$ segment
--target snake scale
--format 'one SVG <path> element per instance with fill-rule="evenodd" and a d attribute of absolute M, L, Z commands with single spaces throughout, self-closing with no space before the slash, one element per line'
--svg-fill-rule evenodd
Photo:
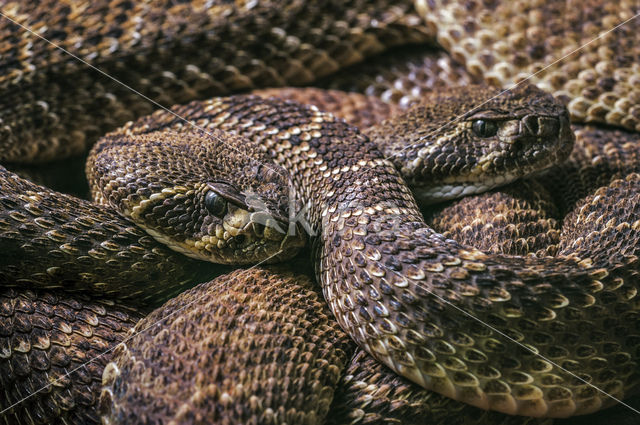
<path fill-rule="evenodd" d="M 520 258 L 481 253 L 440 237 L 427 227 L 399 175 L 369 140 L 332 116 L 282 101 L 240 97 L 213 100 L 176 109 L 210 131 L 217 127 L 228 129 L 236 116 L 245 125 L 233 130 L 238 136 L 261 140 L 264 151 L 291 172 L 297 192 L 309 207 L 309 221 L 319 234 L 314 247 L 322 289 L 340 323 L 380 358 L 424 385 L 473 404 L 513 413 L 556 416 L 590 411 L 610 402 L 579 382 L 533 357 L 509 357 L 518 350 L 505 346 L 500 367 L 523 369 L 502 380 L 490 368 L 462 368 L 455 357 L 456 347 L 469 363 L 483 356 L 468 345 L 489 341 L 485 349 L 503 351 L 491 333 L 466 318 L 447 313 L 443 299 L 493 319 L 488 322 L 519 340 L 552 336 L 560 328 L 591 319 L 592 329 L 617 329 L 612 341 L 590 345 L 576 334 L 566 333 L 566 343 L 578 352 L 606 359 L 599 375 L 586 378 L 614 394 L 623 394 L 635 381 L 628 353 L 634 351 L 632 293 L 634 263 L 613 262 L 603 257 L 597 266 L 576 260 Z M 294 1 L 289 8 L 252 2 L 199 9 L 199 4 L 189 1 L 189 6 L 158 3 L 158 9 L 125 2 L 46 4 L 33 9 L 20 3 L 6 3 L 1 10 L 23 23 L 38 22 L 44 10 L 60 18 L 57 26 L 45 26 L 42 33 L 135 87 L 148 88 L 151 96 L 170 103 L 262 85 L 303 84 L 397 44 L 426 41 L 432 35 L 459 60 L 475 55 L 474 45 L 459 34 L 473 34 L 475 26 L 454 27 L 463 11 L 456 3 L 418 2 L 417 13 L 409 12 L 411 4 L 322 3 L 322 7 Z M 9 108 L 3 109 L 3 161 L 41 161 L 78 152 L 104 131 L 150 110 L 139 99 L 108 80 L 97 86 L 76 62 L 47 45 L 14 40 L 16 32 L 2 30 L 16 48 L 2 65 Z M 592 46 L 597 56 L 583 59 L 599 73 L 617 72 L 615 81 L 602 82 L 592 75 L 566 70 L 563 80 L 551 75 L 551 88 L 568 99 L 572 118 L 637 128 L 634 61 L 614 52 L 633 45 L 614 44 Z M 139 131 L 153 138 L 148 129 L 165 120 L 155 138 L 191 137 L 189 128 L 169 114 L 157 114 Z M 567 20 L 575 25 L 575 18 L 609 27 L 615 18 L 630 18 L 631 5 L 622 1 L 600 19 L 586 12 Z M 495 63 L 504 84 L 516 77 L 495 60 L 480 55 L 465 65 L 475 74 L 492 75 L 488 67 Z M 117 229 L 131 229 L 115 238 L 125 246 L 151 244 L 127 222 Z M 388 214 L 398 215 L 397 208 L 403 213 L 396 229 L 388 229 Z M 509 16 L 509 6 L 491 4 L 495 16 Z M 213 45 L 221 47 L 213 61 L 200 47 Z M 526 51 L 533 59 L 544 57 L 544 45 Z M 31 199 L 23 202 L 41 202 L 42 189 L 32 187 Z M 109 252 L 121 249 L 104 241 L 104 229 L 98 245 Z M 366 324 L 372 317 L 386 311 L 378 327 Z M 481 392 L 479 381 L 491 382 L 490 392 Z M 363 297 L 362 282 L 377 292 Z M 76 218 L 73 214 L 53 222 L 57 226 Z M 422 27 L 417 14 L 425 14 L 430 28 Z M 515 48 L 527 42 L 512 36 L 509 40 Z M 46 237 L 60 245 L 62 235 L 51 233 Z M 61 272 L 46 266 L 44 279 Z M 18 230 L 28 236 L 35 229 L 27 224 Z M 472 1 L 466 12 L 474 16 L 478 4 Z M 595 3 L 573 9 L 593 12 Z M 501 44 L 494 50 L 508 56 L 508 48 Z M 544 345 L 551 358 L 559 347 Z M 537 23 L 544 18 L 533 11 L 528 15 Z M 362 200 L 353 186 L 372 196 Z M 491 46 L 486 30 L 478 39 Z M 470 336 L 454 332 L 462 327 L 474 333 Z M 583 32 L 589 36 L 597 33 L 598 25 Z M 476 288 L 464 285 L 465 281 L 485 284 Z M 566 360 L 567 367 L 581 369 L 581 365 Z M 516 388 L 516 397 L 505 392 L 510 385 Z M 26 184 L 7 173 L 8 181 Z M 145 17 L 158 26 L 144 27 Z M 139 24 L 121 30 L 122 22 Z M 443 14 L 429 18 L 428 9 Z M 563 15 L 551 6 L 550 16 Z M 273 122 L 275 116 L 285 118 L 280 125 Z M 98 251 L 84 240 L 84 249 Z M 573 392 L 561 388 L 565 385 L 575 385 Z M 103 202 L 118 203 L 104 194 Z M 537 317 L 538 322 L 527 321 L 521 317 Z M 402 311 L 420 312 L 411 318 Z M 189 7 L 201 12 L 197 20 Z M 77 114 L 95 110 L 97 116 Z M 115 140 L 131 136 L 115 133 Z M 446 355 L 450 361 L 434 361 Z M 440 295 L 436 299 L 425 288 Z M 623 39 L 634 40 L 632 32 Z M 122 131 L 136 132 L 136 126 Z M 7 200 L 9 210 L 17 208 Z M 298 19 L 311 16 L 311 22 Z"/>

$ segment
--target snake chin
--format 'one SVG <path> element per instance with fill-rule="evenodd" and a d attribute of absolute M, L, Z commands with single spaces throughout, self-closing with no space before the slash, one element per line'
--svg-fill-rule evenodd
<path fill-rule="evenodd" d="M 466 196 L 479 194 L 500 186 L 505 185 L 514 181 L 521 177 L 519 174 L 507 173 L 503 175 L 493 176 L 485 181 L 450 184 L 444 184 L 433 186 L 428 186 L 422 187 L 418 186 L 414 186 L 412 190 L 417 202 L 421 205 L 429 205 Z"/>
<path fill-rule="evenodd" d="M 251 234 L 253 225 L 249 225 L 235 236 L 231 236 L 227 239 L 218 239 L 213 236 L 209 237 L 205 236 L 200 240 L 191 239 L 179 242 L 169 238 L 161 233 L 149 228 L 143 229 L 160 242 L 163 243 L 173 250 L 194 259 L 223 264 L 251 264 L 263 261 L 269 263 L 280 261 L 293 257 L 306 242 L 301 233 L 289 234 L 281 234 L 281 240 L 269 240 L 255 237 Z"/>

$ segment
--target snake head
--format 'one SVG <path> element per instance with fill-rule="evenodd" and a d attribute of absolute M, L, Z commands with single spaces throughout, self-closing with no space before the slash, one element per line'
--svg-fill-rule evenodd
<path fill-rule="evenodd" d="M 289 225 L 289 187 L 288 172 L 273 163 L 249 141 L 233 135 L 214 132 L 209 135 L 163 130 L 139 134 L 125 131 L 107 136 L 99 141 L 91 152 L 87 169 L 95 200 L 109 204 L 156 239 L 169 247 L 190 257 L 223 264 L 249 264 L 267 260 L 274 261 L 293 256 L 304 244 L 306 239 L 300 228 Z"/>
<path fill-rule="evenodd" d="M 406 113 L 376 127 L 369 134 L 401 172 L 413 190 L 418 201 L 426 204 L 482 192 L 543 170 L 558 162 L 564 161 L 570 154 L 575 138 L 570 127 L 568 110 L 560 101 L 533 85 L 522 84 L 510 90 L 481 86 L 460 87 L 442 94 L 432 94 Z"/>

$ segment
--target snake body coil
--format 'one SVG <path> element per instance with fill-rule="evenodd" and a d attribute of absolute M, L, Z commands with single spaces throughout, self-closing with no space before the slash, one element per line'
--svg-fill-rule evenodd
<path fill-rule="evenodd" d="M 369 132 L 391 149 L 384 153 L 363 134 L 331 115 L 290 102 L 241 95 L 192 104 L 174 110 L 211 134 L 195 132 L 170 113 L 158 113 L 108 135 L 93 151 L 89 169 L 97 201 L 111 205 L 174 250 L 202 259 L 216 258 L 215 248 L 226 250 L 223 258 L 274 253 L 294 239 L 277 230 L 285 221 L 284 206 L 306 207 L 318 276 L 326 299 L 343 328 L 373 355 L 418 384 L 473 405 L 509 413 L 550 417 L 591 412 L 612 403 L 595 388 L 621 398 L 637 386 L 637 259 L 635 248 L 638 218 L 632 201 L 638 179 L 632 175 L 596 195 L 584 209 L 587 218 L 603 212 L 597 197 L 608 196 L 625 214 L 605 209 L 605 230 L 584 225 L 566 229 L 579 242 L 557 248 L 569 258 L 514 257 L 480 251 L 447 239 L 427 227 L 403 179 L 383 154 L 397 154 L 405 160 L 400 167 L 414 184 L 426 175 L 437 184 L 419 197 L 427 200 L 484 190 L 518 176 L 496 174 L 500 167 L 517 161 L 504 153 L 523 143 L 527 155 L 521 170 L 546 158 L 536 143 L 556 133 L 566 142 L 567 115 L 536 117 L 524 104 L 515 115 L 497 107 L 481 116 L 465 115 L 461 123 L 446 124 L 453 108 L 415 109 L 399 123 L 383 123 Z M 411 3 L 330 2 L 277 4 L 246 2 L 220 5 L 157 3 L 135 5 L 128 1 L 81 2 L 6 3 L 2 12 L 164 104 L 265 85 L 304 84 L 400 43 L 427 41 L 432 33 L 474 77 L 505 85 L 522 77 L 523 68 L 540 69 L 537 60 L 562 51 L 562 35 L 576 44 L 630 15 L 633 6 L 626 2 L 609 6 L 601 16 L 592 1 L 563 22 L 565 4 L 534 9 L 519 2 L 497 2 L 490 13 L 472 1 L 463 9 L 457 2 L 417 1 L 418 13 L 425 17 L 429 30 L 410 11 Z M 156 261 L 173 265 L 172 255 L 128 222 L 93 210 L 94 206 L 62 197 L 69 214 L 59 214 L 48 204 L 56 195 L 24 182 L 3 170 L 3 227 L 15 254 L 3 266 L 3 284 L 79 290 L 83 281 L 102 293 L 115 294 L 119 275 L 134 292 L 118 297 L 150 301 L 154 293 L 171 294 L 186 283 L 180 277 L 194 274 L 196 262 L 179 260 L 177 286 L 144 288 L 136 273 L 144 276 Z M 3 100 L 1 161 L 42 161 L 80 152 L 101 133 L 151 109 L 137 97 L 109 79 L 97 85 L 74 60 L 47 44 L 34 44 L 5 29 L 3 35 L 14 47 L 1 57 Z M 638 128 L 634 34 L 631 30 L 618 45 L 606 37 L 591 46 L 581 61 L 587 72 L 572 62 L 559 73 L 549 73 L 538 81 L 568 103 L 573 119 Z M 194 180 L 180 181 L 170 170 L 159 183 L 144 175 L 151 169 L 171 170 L 167 162 L 145 162 L 143 145 L 162 153 L 165 141 L 190 156 L 189 142 L 210 142 L 220 137 L 254 143 L 291 176 L 297 198 L 290 198 L 275 188 L 279 169 L 246 163 L 242 170 L 269 186 L 266 204 L 259 206 L 225 178 L 214 182 L 201 170 L 193 170 Z M 387 129 L 408 132 L 414 149 L 402 153 Z M 133 163 L 118 164 L 110 149 L 141 153 Z M 91 267 L 102 256 L 110 266 L 87 273 L 75 269 L 74 259 Z M 23 254 L 52 253 L 53 264 L 22 261 Z M 472 133 L 483 138 L 500 137 L 477 147 L 464 138 Z M 96 241 L 72 235 L 100 226 Z M 421 133 L 415 124 L 418 119 L 441 124 Z M 57 17 L 53 25 L 39 27 L 44 13 Z M 454 96 L 460 109 L 480 102 L 466 103 L 460 92 Z M 514 22 L 519 30 L 506 39 L 505 25 Z M 548 45 L 532 45 L 528 37 L 549 39 Z M 326 411 L 327 394 L 320 394 L 319 411 Z M 256 244 L 255 234 L 270 240 L 268 247 Z M 585 247 L 588 240 L 602 242 L 599 250 Z M 466 144 L 452 148 L 445 143 L 462 138 Z M 454 63 L 447 69 L 467 81 Z M 480 12 L 482 18 L 477 26 L 468 18 Z M 527 57 L 515 55 L 528 43 Z M 525 20 L 516 19 L 521 10 L 529 11 Z M 614 238 L 615 231 L 624 231 L 626 239 Z M 275 213 L 262 221 L 264 208 Z M 205 209 L 210 213 L 206 219 L 196 220 Z M 540 28 L 548 20 L 551 35 Z M 614 245 L 622 254 L 612 259 Z M 495 25 L 497 38 L 487 30 Z"/>
<path fill-rule="evenodd" d="M 634 339 L 607 334 L 612 318 L 605 310 L 616 305 L 616 325 L 622 329 L 615 335 L 633 335 L 634 310 L 625 300 L 631 294 L 625 286 L 634 285 L 625 267 L 593 268 L 574 259 L 526 258 L 486 254 L 445 239 L 425 226 L 411 195 L 391 163 L 385 161 L 375 145 L 357 131 L 328 114 L 290 102 L 239 95 L 180 107 L 174 111 L 212 129 L 226 130 L 260 143 L 274 160 L 289 171 L 304 205 L 309 207 L 308 219 L 315 232 L 319 275 L 325 297 L 342 327 L 361 345 L 380 360 L 421 385 L 474 405 L 506 412 L 542 416 L 563 416 L 577 412 L 590 412 L 610 403 L 592 387 L 567 372 L 579 370 L 583 376 L 592 371 L 588 382 L 619 395 L 634 384 L 633 363 L 628 353 L 634 350 Z M 110 136 L 111 140 L 158 131 L 189 132 L 173 115 L 161 111 Z M 534 349 L 548 359 L 559 359 L 555 364 L 501 340 L 498 330 L 517 341 L 541 341 Z M 589 368 L 593 357 L 603 359 L 608 375 Z M 443 133 L 460 131 L 468 125 L 463 122 Z M 557 327 L 564 329 L 562 339 L 556 339 Z M 584 329 L 587 316 L 589 333 L 569 329 Z M 591 354 L 581 358 L 586 346 Z M 490 327 L 471 318 L 475 315 Z M 562 122 L 555 124 L 561 135 Z M 609 297 L 620 300 L 612 305 Z"/>
<path fill-rule="evenodd" d="M 185 3 L 163 0 L 142 3 L 125 0 L 76 0 L 66 3 L 51 0 L 38 2 L 2 2 L 2 11 L 6 16 L 75 55 L 85 63 L 41 40 L 4 18 L 0 22 L 0 37 L 8 48 L 0 58 L 0 86 L 5 94 L 0 107 L 1 127 L 0 160 L 7 162 L 41 162 L 82 153 L 103 134 L 130 120 L 153 111 L 152 103 L 122 85 L 126 84 L 160 104 L 169 105 L 261 87 L 307 84 L 394 45 L 431 40 L 422 21 L 414 12 L 412 1 L 343 1 L 237 2 L 190 1 Z M 85 62 L 93 65 L 118 81 L 88 70 Z"/>

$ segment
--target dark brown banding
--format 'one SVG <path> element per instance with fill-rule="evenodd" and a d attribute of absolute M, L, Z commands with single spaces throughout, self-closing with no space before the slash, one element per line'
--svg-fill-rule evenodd
<path fill-rule="evenodd" d="M 327 307 L 307 277 L 276 269 L 256 268 L 236 271 L 200 285 L 174 298 L 139 322 L 134 337 L 116 349 L 113 363 L 105 368 L 103 390 L 100 403 L 103 419 L 108 425 L 137 423 L 154 424 L 176 423 L 183 424 L 323 424 L 337 385 L 354 347 L 346 334 L 336 327 Z"/>
<path fill-rule="evenodd" d="M 72 295 L 59 292 L 3 288 L 0 292 L 0 395 L 0 423 L 40 425 L 59 424 L 100 424 L 96 408 L 102 383 L 102 373 L 105 366 L 112 358 L 112 349 L 126 337 L 128 332 L 143 314 L 136 310 L 116 305 L 113 301 L 80 295 Z"/>

